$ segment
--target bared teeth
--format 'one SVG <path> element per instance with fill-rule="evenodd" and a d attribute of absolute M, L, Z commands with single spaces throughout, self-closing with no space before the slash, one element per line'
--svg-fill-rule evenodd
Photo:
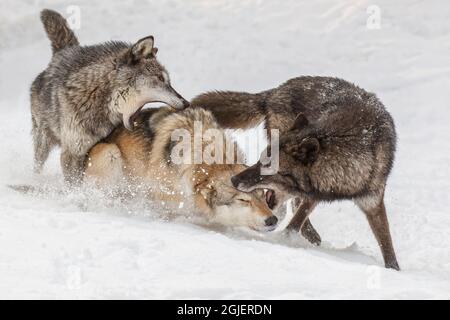
<path fill-rule="evenodd" d="M 265 195 L 266 201 L 266 202 L 270 209 L 273 209 L 275 207 L 275 203 L 276 199 L 275 198 L 275 192 L 273 190 L 269 189 L 269 191 L 268 189 Z"/>

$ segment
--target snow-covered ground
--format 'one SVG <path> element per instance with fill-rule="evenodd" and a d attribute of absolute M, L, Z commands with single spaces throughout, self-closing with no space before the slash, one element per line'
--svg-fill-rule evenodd
<path fill-rule="evenodd" d="M 1 0 L 0 5 L 0 238 L 0 298 L 326 298 L 426 298 L 450 298 L 450 5 L 447 0 L 377 0 L 307 1 L 291 0 L 181 1 L 112 1 L 108 0 L 40 1 Z M 81 28 L 76 31 L 82 43 L 89 44 L 114 39 L 133 41 L 150 34 L 155 35 L 159 58 L 169 69 L 174 87 L 187 98 L 210 89 L 257 91 L 269 88 L 297 75 L 330 75 L 344 78 L 378 94 L 395 119 L 399 137 L 397 159 L 387 188 L 386 205 L 401 272 L 384 269 L 380 252 L 363 216 L 351 203 L 342 202 L 318 207 L 311 219 L 325 241 L 321 248 L 312 247 L 299 237 L 252 233 L 242 230 L 220 230 L 202 227 L 185 220 L 167 221 L 143 203 L 127 205 L 105 199 L 91 191 L 62 195 L 57 191 L 38 196 L 24 195 L 7 188 L 8 184 L 40 184 L 58 191 L 62 184 L 57 151 L 53 154 L 42 177 L 33 177 L 28 92 L 31 81 L 50 60 L 50 47 L 39 20 L 39 11 L 47 6 L 66 14 L 69 5 L 80 6 Z M 373 29 L 373 7 L 366 11 L 374 3 L 380 10 L 380 29 Z"/>

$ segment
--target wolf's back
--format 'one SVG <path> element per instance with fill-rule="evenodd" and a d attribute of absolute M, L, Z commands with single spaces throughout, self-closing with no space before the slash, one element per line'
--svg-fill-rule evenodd
<path fill-rule="evenodd" d="M 41 20 L 43 24 L 48 37 L 50 39 L 53 52 L 53 54 L 66 47 L 79 45 L 78 40 L 73 32 L 69 27 L 65 18 L 55 11 L 47 9 L 43 9 L 41 13 Z"/>
<path fill-rule="evenodd" d="M 202 94 L 194 98 L 191 102 L 191 107 L 198 107 L 210 111 L 215 117 L 218 123 L 224 128 L 237 129 L 248 129 L 256 126 L 264 120 L 266 115 L 265 113 L 264 106 L 265 100 L 261 94 L 254 94 L 242 92 L 222 91 L 214 91 Z"/>

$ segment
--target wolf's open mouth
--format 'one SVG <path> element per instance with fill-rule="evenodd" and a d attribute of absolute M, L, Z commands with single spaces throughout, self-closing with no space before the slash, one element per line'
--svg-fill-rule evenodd
<path fill-rule="evenodd" d="M 123 118 L 123 123 L 126 129 L 130 130 L 130 131 L 134 129 L 134 126 L 135 122 L 137 119 L 140 112 L 144 106 L 146 104 L 142 104 L 140 107 L 135 110 L 134 111 L 133 113 L 129 113 L 126 111 L 124 112 L 122 116 Z M 131 111 L 133 110 L 128 110 Z"/>
<path fill-rule="evenodd" d="M 134 125 L 137 119 L 140 112 L 144 106 L 143 104 L 142 106 L 137 109 L 130 117 L 129 120 L 131 127 L 134 127 Z"/>
<path fill-rule="evenodd" d="M 265 194 L 266 202 L 270 209 L 273 209 L 276 205 L 277 203 L 276 198 L 275 191 L 271 189 L 268 189 Z"/>
<path fill-rule="evenodd" d="M 138 118 L 139 114 L 142 110 L 146 104 L 151 103 L 163 103 L 167 106 L 171 108 L 173 110 L 177 110 L 176 108 L 171 105 L 161 101 L 150 101 L 152 102 L 147 102 L 141 105 L 131 116 L 130 115 L 128 119 L 127 120 L 125 116 L 124 119 L 124 123 L 125 127 L 129 130 L 133 130 L 134 128 L 135 123 Z"/>

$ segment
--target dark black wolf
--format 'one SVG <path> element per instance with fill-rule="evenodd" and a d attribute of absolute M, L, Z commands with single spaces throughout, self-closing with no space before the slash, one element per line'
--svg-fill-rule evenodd
<path fill-rule="evenodd" d="M 295 196 L 299 204 L 297 211 L 289 226 L 290 229 L 303 230 L 310 214 L 318 202 L 348 199 L 353 200 L 365 214 L 382 251 L 386 267 L 399 270 L 390 234 L 384 203 L 384 193 L 387 179 L 393 164 L 396 145 L 396 135 L 393 119 L 375 95 L 341 79 L 321 77 L 299 77 L 288 81 L 277 88 L 255 94 L 234 92 L 214 92 L 201 95 L 192 101 L 192 105 L 210 110 L 214 114 L 220 125 L 231 128 L 249 128 L 265 120 L 267 129 L 280 129 L 279 169 L 277 173 L 272 175 L 260 174 L 264 166 L 261 161 L 232 178 L 233 183 L 239 190 L 248 191 L 258 188 L 267 188 L 274 204 Z"/>

